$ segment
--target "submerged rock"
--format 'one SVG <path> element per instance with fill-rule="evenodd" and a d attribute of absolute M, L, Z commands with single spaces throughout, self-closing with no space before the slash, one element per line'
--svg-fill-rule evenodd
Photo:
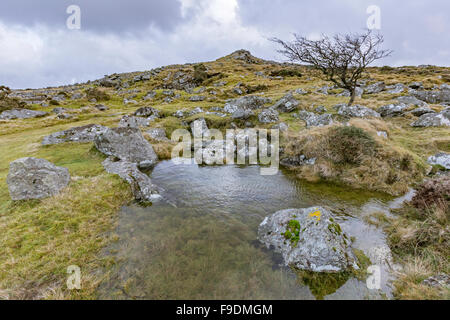
<path fill-rule="evenodd" d="M 258 232 L 258 238 L 267 248 L 274 247 L 275 251 L 281 253 L 283 257 L 285 265 L 289 265 L 298 269 L 316 272 L 340 272 L 353 268 L 358 269 L 357 261 L 352 251 L 349 238 L 341 229 L 338 223 L 334 221 L 331 213 L 326 209 L 319 207 L 313 207 L 304 209 L 291 209 L 279 211 L 268 217 L 266 217 L 259 227 Z"/>
<path fill-rule="evenodd" d="M 108 128 L 100 125 L 94 124 L 84 126 L 80 127 L 76 127 L 63 131 L 54 133 L 43 138 L 42 145 L 51 145 L 63 143 L 68 142 L 78 142 L 82 143 L 93 142 L 96 136 L 108 130 Z"/>
<path fill-rule="evenodd" d="M 124 127 L 115 128 L 109 129 L 95 137 L 94 143 L 97 149 L 106 155 L 115 157 L 121 160 L 137 164 L 139 168 L 145 169 L 153 167 L 159 159 L 153 149 L 152 145 L 143 137 L 140 130 L 136 128 Z"/>
<path fill-rule="evenodd" d="M 47 116 L 48 114 L 47 112 L 31 110 L 27 109 L 11 109 L 13 110 L 9 110 L 3 111 L 0 115 L 0 120 L 5 120 L 22 119 L 37 118 Z"/>
<path fill-rule="evenodd" d="M 11 198 L 15 201 L 20 200 L 41 199 L 53 196 L 57 194 L 65 187 L 69 184 L 70 178 L 69 172 L 67 168 L 58 167 L 46 160 L 28 157 L 30 158 L 22 158 L 10 163 L 10 169 L 7 178 L 7 182 Z"/>
<path fill-rule="evenodd" d="M 125 181 L 130 184 L 133 194 L 136 200 L 140 202 L 151 202 L 156 200 L 161 197 L 156 186 L 152 184 L 150 177 L 146 174 L 142 172 L 138 169 L 137 164 L 126 161 L 115 161 L 111 158 L 106 159 L 102 164 L 106 171 L 111 174 L 115 174 L 120 176 Z"/>

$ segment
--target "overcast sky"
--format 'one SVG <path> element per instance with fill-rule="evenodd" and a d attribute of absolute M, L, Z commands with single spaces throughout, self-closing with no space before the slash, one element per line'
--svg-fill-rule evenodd
<path fill-rule="evenodd" d="M 313 38 L 326 34 L 363 31 L 371 14 L 367 14 L 367 8 L 372 5 L 380 7 L 381 27 L 380 31 L 385 37 L 385 47 L 394 50 L 392 57 L 384 60 L 380 64 L 393 66 L 428 64 L 450 66 L 450 0 L 323 0 L 317 1 L 301 0 L 79 0 L 0 0 L 0 84 L 16 88 L 32 88 L 59 85 L 97 79 L 106 74 L 143 70 L 170 64 L 213 60 L 242 48 L 248 49 L 256 56 L 268 59 L 284 61 L 267 38 L 275 36 L 289 40 L 293 32 Z M 70 15 L 66 11 L 70 5 L 78 5 L 81 10 L 81 28 L 77 30 L 69 29 L 66 22 Z"/>

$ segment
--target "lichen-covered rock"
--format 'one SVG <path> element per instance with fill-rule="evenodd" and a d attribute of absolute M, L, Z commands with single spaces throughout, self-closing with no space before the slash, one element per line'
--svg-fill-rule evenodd
<path fill-rule="evenodd" d="M 119 127 L 132 127 L 136 128 L 149 126 L 150 124 L 155 118 L 151 117 L 147 118 L 143 118 L 139 117 L 126 115 L 127 116 L 122 117 L 119 123 Z"/>
<path fill-rule="evenodd" d="M 152 140 L 159 141 L 157 142 L 169 141 L 169 140 L 166 135 L 166 132 L 164 128 L 153 128 L 147 131 L 146 132 Z"/>
<path fill-rule="evenodd" d="M 358 269 L 357 261 L 351 248 L 351 242 L 348 236 L 342 231 L 340 226 L 334 219 L 329 211 L 321 207 L 314 207 L 303 209 L 293 209 L 283 210 L 265 218 L 259 227 L 258 232 L 258 238 L 267 248 L 274 247 L 275 251 L 281 253 L 283 257 L 285 265 L 289 265 L 298 269 L 316 272 L 340 272 L 353 268 Z"/>
<path fill-rule="evenodd" d="M 413 95 L 417 98 L 424 101 L 432 104 L 445 103 L 450 103 L 450 90 L 438 90 L 434 91 L 417 91 L 413 92 Z"/>
<path fill-rule="evenodd" d="M 48 114 L 47 112 L 39 111 L 24 109 L 11 109 L 13 110 L 9 110 L 3 111 L 0 115 L 0 120 L 24 119 L 37 118 L 47 116 Z"/>
<path fill-rule="evenodd" d="M 272 108 L 268 108 L 259 113 L 258 118 L 259 122 L 264 123 L 274 123 L 279 121 L 279 114 L 276 110 Z"/>
<path fill-rule="evenodd" d="M 225 104 L 224 108 L 224 112 L 232 114 L 233 113 L 237 110 L 240 109 L 247 109 L 254 110 L 262 108 L 264 105 L 271 102 L 271 99 L 257 96 L 246 96 L 241 98 L 230 100 Z"/>
<path fill-rule="evenodd" d="M 411 126 L 416 127 L 431 127 L 450 126 L 450 108 L 447 108 L 447 109 L 439 113 L 428 113 L 423 115 L 416 121 L 411 124 Z"/>
<path fill-rule="evenodd" d="M 286 95 L 277 102 L 273 107 L 275 109 L 283 113 L 287 113 L 295 111 L 298 107 L 299 105 L 299 101 L 294 98 L 292 94 L 293 93 L 289 93 Z"/>
<path fill-rule="evenodd" d="M 377 111 L 382 117 L 392 117 L 401 116 L 405 113 L 404 112 L 408 107 L 404 104 L 394 105 L 396 104 L 389 104 L 391 105 L 386 105 L 379 108 Z"/>
<path fill-rule="evenodd" d="M 364 92 L 367 94 L 374 94 L 379 93 L 385 90 L 386 88 L 386 86 L 384 82 L 378 82 L 364 88 Z"/>
<path fill-rule="evenodd" d="M 152 184 L 152 182 L 149 176 L 139 170 L 136 163 L 132 163 L 127 161 L 114 161 L 113 158 L 107 158 L 102 164 L 105 169 L 108 173 L 119 175 L 125 181 L 130 184 L 133 194 L 136 200 L 140 202 L 152 202 L 159 199 L 161 197 L 156 186 Z"/>
<path fill-rule="evenodd" d="M 413 110 L 410 113 L 414 115 L 415 116 L 419 117 L 425 114 L 435 113 L 437 113 L 428 107 L 424 106 L 425 107 L 420 107 Z"/>
<path fill-rule="evenodd" d="M 115 157 L 127 162 L 136 163 L 139 168 L 145 169 L 153 167 L 157 163 L 158 158 L 151 145 L 142 135 L 139 129 L 128 127 L 121 127 L 109 129 L 95 137 L 94 143 L 97 149 L 106 155 Z"/>
<path fill-rule="evenodd" d="M 305 111 L 300 111 L 298 114 L 298 118 L 306 122 L 307 127 L 319 127 L 333 124 L 332 114 L 326 114 L 318 115 L 314 113 Z"/>
<path fill-rule="evenodd" d="M 416 98 L 417 97 L 411 96 L 401 96 L 396 99 L 398 103 L 400 103 L 405 104 L 409 106 L 411 105 L 423 107 L 427 106 L 427 103 Z"/>
<path fill-rule="evenodd" d="M 75 142 L 84 143 L 93 142 L 96 136 L 106 131 L 108 128 L 100 125 L 94 124 L 84 126 L 80 127 L 76 127 L 63 131 L 54 133 L 43 138 L 42 145 L 50 145 L 59 144 L 67 142 Z"/>
<path fill-rule="evenodd" d="M 58 167 L 46 160 L 34 158 L 22 158 L 10 163 L 10 169 L 7 178 L 7 182 L 11 198 L 15 201 L 20 200 L 41 199 L 53 196 L 57 194 L 65 187 L 69 184 L 70 178 L 69 172 L 67 168 Z"/>
<path fill-rule="evenodd" d="M 339 116 L 340 115 L 350 117 L 364 118 L 373 117 L 379 118 L 380 114 L 377 112 L 369 108 L 363 106 L 357 105 L 350 106 L 346 105 L 341 105 L 338 111 Z"/>
<path fill-rule="evenodd" d="M 428 158 L 428 163 L 432 165 L 438 165 L 445 168 L 445 169 L 450 170 L 450 154 L 444 153 L 439 153 L 435 155 Z"/>

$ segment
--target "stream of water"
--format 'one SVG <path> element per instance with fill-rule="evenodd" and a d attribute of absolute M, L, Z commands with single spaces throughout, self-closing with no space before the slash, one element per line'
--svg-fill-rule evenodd
<path fill-rule="evenodd" d="M 151 174 L 152 182 L 161 188 L 164 200 L 145 208 L 137 205 L 131 205 L 122 208 L 116 233 L 120 239 L 109 247 L 104 254 L 113 256 L 118 262 L 100 288 L 100 297 L 107 299 L 316 299 L 309 287 L 301 283 L 293 271 L 282 265 L 281 256 L 263 247 L 257 240 L 257 228 L 265 217 L 283 209 L 316 206 L 325 206 L 334 212 L 344 231 L 355 239 L 353 246 L 363 251 L 381 270 L 381 290 L 368 290 L 366 282 L 351 277 L 346 283 L 330 292 L 324 299 L 376 299 L 390 297 L 391 259 L 385 236 L 379 228 L 365 223 L 363 217 L 374 212 L 389 213 L 389 207 L 398 205 L 400 200 L 394 201 L 381 195 L 322 184 L 308 184 L 300 181 L 289 173 L 281 171 L 276 176 L 260 176 L 258 166 L 218 166 L 176 165 L 171 161 L 163 161 L 157 165 Z"/>

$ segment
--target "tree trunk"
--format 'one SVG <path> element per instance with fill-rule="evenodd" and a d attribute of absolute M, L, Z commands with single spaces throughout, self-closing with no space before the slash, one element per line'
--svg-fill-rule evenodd
<path fill-rule="evenodd" d="M 348 105 L 351 106 L 354 102 L 356 95 L 356 88 L 352 88 L 350 91 L 351 93 L 351 97 L 349 102 Z"/>

